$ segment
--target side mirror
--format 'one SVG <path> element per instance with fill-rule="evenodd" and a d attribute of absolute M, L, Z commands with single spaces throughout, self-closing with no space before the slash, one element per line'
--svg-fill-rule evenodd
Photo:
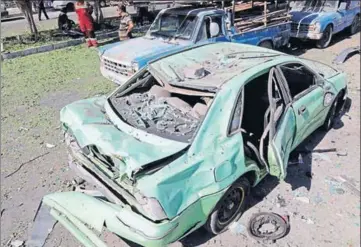
<path fill-rule="evenodd" d="M 347 4 L 346 2 L 341 2 L 339 7 L 338 10 L 346 10 Z"/>
<path fill-rule="evenodd" d="M 220 29 L 218 24 L 214 22 L 211 22 L 210 25 L 210 33 L 211 37 L 215 37 L 219 35 Z"/>

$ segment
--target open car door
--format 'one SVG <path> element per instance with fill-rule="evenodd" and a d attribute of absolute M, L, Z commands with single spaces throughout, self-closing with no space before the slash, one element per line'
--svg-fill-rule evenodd
<path fill-rule="evenodd" d="M 287 174 L 287 166 L 292 148 L 293 141 L 296 129 L 296 117 L 287 94 L 278 69 L 272 68 L 269 73 L 268 88 L 268 95 L 270 104 L 269 131 L 269 143 L 267 153 L 267 158 L 270 174 L 283 180 Z"/>

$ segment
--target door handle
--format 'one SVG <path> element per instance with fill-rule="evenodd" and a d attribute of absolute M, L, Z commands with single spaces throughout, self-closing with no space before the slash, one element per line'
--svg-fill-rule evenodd
<path fill-rule="evenodd" d="M 306 108 L 303 104 L 298 110 L 298 114 L 300 115 L 304 113 L 305 113 L 306 109 Z"/>

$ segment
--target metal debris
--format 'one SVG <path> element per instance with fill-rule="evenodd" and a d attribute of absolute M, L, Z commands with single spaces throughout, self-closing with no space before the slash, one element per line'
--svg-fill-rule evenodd
<path fill-rule="evenodd" d="M 338 55 L 336 57 L 333 61 L 334 64 L 341 64 L 345 62 L 348 58 L 356 54 L 360 54 L 361 51 L 360 46 L 358 46 L 354 47 L 348 48 L 344 50 Z"/>
<path fill-rule="evenodd" d="M 20 247 L 24 246 L 24 241 L 20 240 L 15 240 L 11 242 L 11 246 L 14 247 Z"/>
<path fill-rule="evenodd" d="M 46 147 L 49 148 L 54 148 L 56 145 L 48 143 L 46 143 Z"/>
<path fill-rule="evenodd" d="M 44 244 L 49 234 L 50 234 L 54 227 L 57 222 L 57 220 L 52 217 L 50 213 L 50 208 L 49 208 L 41 203 L 40 204 L 38 210 L 34 218 L 34 222 L 32 231 L 30 236 L 26 244 L 27 247 L 42 247 Z"/>
<path fill-rule="evenodd" d="M 344 151 L 339 151 L 337 152 L 337 156 L 347 156 L 348 154 L 346 150 L 342 150 Z"/>
<path fill-rule="evenodd" d="M 288 233 L 289 229 L 289 221 L 288 217 L 286 218 L 274 213 L 269 213 L 263 212 L 265 213 L 258 213 L 253 215 L 249 221 L 248 230 L 249 235 L 258 240 L 276 240 L 284 237 Z"/>

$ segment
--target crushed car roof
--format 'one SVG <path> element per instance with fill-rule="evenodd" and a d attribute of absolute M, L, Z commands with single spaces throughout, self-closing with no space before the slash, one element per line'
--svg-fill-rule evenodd
<path fill-rule="evenodd" d="M 275 51 L 265 49 L 260 47 L 241 44 L 229 43 L 214 43 L 187 50 L 161 59 L 149 64 L 149 70 L 155 74 L 162 81 L 172 85 L 193 88 L 203 90 L 215 91 L 224 83 L 248 69 L 252 67 L 286 54 Z"/>

